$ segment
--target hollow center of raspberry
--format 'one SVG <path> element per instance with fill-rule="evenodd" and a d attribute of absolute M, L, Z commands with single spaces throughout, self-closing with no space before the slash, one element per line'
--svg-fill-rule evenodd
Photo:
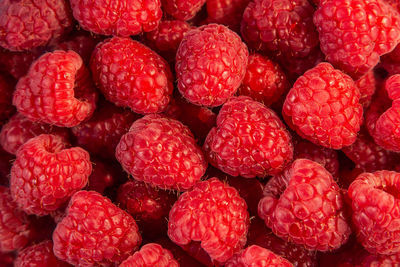
<path fill-rule="evenodd" d="M 390 194 L 397 199 L 400 199 L 400 188 L 398 188 L 392 185 L 385 185 L 387 186 L 383 186 L 381 189 L 387 193 Z"/>
<path fill-rule="evenodd" d="M 64 148 L 65 147 L 63 142 L 52 142 L 50 143 L 44 144 L 44 149 L 49 153 L 56 153 L 61 152 Z"/>

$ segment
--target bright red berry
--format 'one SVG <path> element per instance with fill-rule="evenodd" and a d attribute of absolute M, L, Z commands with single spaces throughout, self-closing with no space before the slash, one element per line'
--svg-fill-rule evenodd
<path fill-rule="evenodd" d="M 290 135 L 277 115 L 271 110 L 260 103 L 244 96 L 238 97 L 233 97 L 226 103 L 222 107 L 217 118 L 217 125 L 209 133 L 204 144 L 204 150 L 210 164 L 233 176 L 241 176 L 246 178 L 259 177 L 280 173 L 293 158 L 293 147 Z"/>
<path fill-rule="evenodd" d="M 205 4 L 206 0 L 161 0 L 163 9 L 165 12 L 175 18 L 175 19 L 185 21 L 193 18 L 200 9 Z"/>
<path fill-rule="evenodd" d="M 69 144 L 60 136 L 43 134 L 31 139 L 21 146 L 16 155 L 16 159 L 13 164 L 11 171 L 10 187 L 12 196 L 20 208 L 29 214 L 46 215 L 62 206 L 76 192 L 81 189 L 87 184 L 88 178 L 92 170 L 89 154 L 84 150 L 78 147 L 68 148 Z"/>
<path fill-rule="evenodd" d="M 371 102 L 372 96 L 374 95 L 376 88 L 376 81 L 373 69 L 364 75 L 362 77 L 355 81 L 356 85 L 359 89 L 360 93 L 360 98 L 359 102 L 363 107 L 364 108 L 368 107 Z"/>
<path fill-rule="evenodd" d="M 12 81 L 6 76 L 0 73 L 0 125 L 1 125 L 15 112 L 15 108 L 12 104 L 12 97 L 14 89 L 14 85 Z"/>
<path fill-rule="evenodd" d="M 176 57 L 176 63 L 175 67 L 178 83 L 178 88 L 181 93 L 186 99 L 194 104 L 212 107 L 221 105 L 234 95 L 244 77 L 248 60 L 248 52 L 247 48 L 238 35 L 224 26 L 216 24 L 210 24 L 188 31 L 179 46 Z"/>
<path fill-rule="evenodd" d="M 58 224 L 53 233 L 53 238 L 54 246 L 53 250 L 56 257 L 69 263 L 74 265 L 85 266 L 96 266 L 98 265 L 107 266 L 120 263 L 135 251 L 139 246 L 141 242 L 141 237 L 134 219 L 128 214 L 116 206 L 107 198 L 94 191 L 79 191 L 72 196 L 64 218 Z"/>
<path fill-rule="evenodd" d="M 160 267 L 178 267 L 180 266 L 177 260 L 174 259 L 174 257 L 170 251 L 164 248 L 160 245 L 156 243 L 149 243 L 144 245 L 141 249 L 128 258 L 119 265 L 119 267 L 151 267 L 155 266 Z"/>
<path fill-rule="evenodd" d="M 216 177 L 208 180 L 198 183 L 190 190 L 180 195 L 170 211 L 168 225 L 168 235 L 172 241 L 179 245 L 186 245 L 191 243 L 191 241 L 201 241 L 201 247 L 210 255 L 211 259 L 223 263 L 229 259 L 245 245 L 249 222 L 249 215 L 247 211 L 247 206 L 245 202 L 234 188 L 227 185 L 220 181 Z"/>
<path fill-rule="evenodd" d="M 311 250 L 327 251 L 337 249 L 346 242 L 351 232 L 349 225 L 347 224 L 343 208 L 343 199 L 339 188 L 329 172 L 318 163 L 305 159 L 297 159 L 293 163 L 282 175 L 273 177 L 264 188 L 264 198 L 260 201 L 258 212 L 260 217 L 265 220 L 266 225 L 271 228 L 276 235 L 286 240 L 302 245 Z"/>

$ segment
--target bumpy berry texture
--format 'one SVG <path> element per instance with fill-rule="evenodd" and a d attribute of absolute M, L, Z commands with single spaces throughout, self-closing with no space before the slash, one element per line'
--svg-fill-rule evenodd
<path fill-rule="evenodd" d="M 208 20 L 217 23 L 222 24 L 227 26 L 234 31 L 239 32 L 240 30 L 240 24 L 242 17 L 244 11 L 250 0 L 207 0 L 207 8 Z"/>
<path fill-rule="evenodd" d="M 12 96 L 14 89 L 13 83 L 7 76 L 3 75 L 0 72 L 0 125 L 1 125 L 15 112 L 15 108 L 12 104 Z"/>
<path fill-rule="evenodd" d="M 359 102 L 364 108 L 368 107 L 376 90 L 376 81 L 373 70 L 371 70 L 364 75 L 359 79 L 355 81 L 356 85 L 359 89 L 360 93 L 360 98 Z"/>
<path fill-rule="evenodd" d="M 328 171 L 318 163 L 305 159 L 296 159 L 293 164 L 280 175 L 272 178 L 264 188 L 264 198 L 260 201 L 258 209 L 259 215 L 272 230 L 278 236 L 293 243 L 300 244 L 311 250 L 327 251 L 337 249 L 346 242 L 351 232 L 350 228 L 347 223 L 344 212 L 342 195 L 338 186 Z"/>
<path fill-rule="evenodd" d="M 39 48 L 28 51 L 22 52 L 14 52 L 4 49 L 0 48 L 0 71 L 4 72 L 9 74 L 16 79 L 18 79 L 26 74 L 32 62 L 36 59 L 44 52 Z"/>
<path fill-rule="evenodd" d="M 67 214 L 57 226 L 53 233 L 53 238 L 54 246 L 53 250 L 56 257 L 69 263 L 74 265 L 85 266 L 98 266 L 96 265 L 110 266 L 114 263 L 120 263 L 135 251 L 139 246 L 141 242 L 141 237 L 134 219 L 128 214 L 116 206 L 107 198 L 94 191 L 79 191 L 72 196 L 67 210 Z"/>
<path fill-rule="evenodd" d="M 372 173 L 363 173 L 357 177 L 355 181 L 349 186 L 348 195 L 351 200 L 352 212 L 352 219 L 357 235 L 359 242 L 371 253 L 375 254 L 377 253 L 387 255 L 395 254 L 400 252 L 400 243 L 398 222 L 400 217 L 399 213 L 400 205 L 398 197 L 400 190 L 399 185 L 400 177 L 400 173 L 389 171 L 379 171 Z"/>
<path fill-rule="evenodd" d="M 354 78 L 358 78 L 373 68 L 380 61 L 380 56 L 393 50 L 400 41 L 400 15 L 396 12 L 383 0 L 331 0 L 327 1 L 322 1 L 314 15 L 314 22 L 318 31 L 322 50 L 329 62 L 346 72 Z"/>
<path fill-rule="evenodd" d="M 143 246 L 140 250 L 136 252 L 119 265 L 119 267 L 151 267 L 155 266 L 160 267 L 180 267 L 179 263 L 175 260 L 171 252 L 160 245 L 155 243 L 150 243 Z"/>
<path fill-rule="evenodd" d="M 174 62 L 177 50 L 179 45 L 187 31 L 188 31 L 192 28 L 187 22 L 178 20 L 166 20 L 160 22 L 158 28 L 153 31 L 144 34 L 145 39 L 145 43 L 152 49 L 161 55 L 165 59 L 169 62 Z"/>
<path fill-rule="evenodd" d="M 123 134 L 127 132 L 134 121 L 140 117 L 136 114 L 132 113 L 131 111 L 116 107 L 115 105 L 105 101 L 99 101 L 98 108 L 90 119 L 79 124 L 71 129 L 73 135 L 75 136 L 77 144 L 85 149 L 89 152 L 103 158 L 115 158 L 115 150 L 118 143 Z"/>
<path fill-rule="evenodd" d="M 290 135 L 277 115 L 271 110 L 260 103 L 244 96 L 233 97 L 226 103 L 222 107 L 217 117 L 217 125 L 211 130 L 206 139 L 203 147 L 208 160 L 212 165 L 233 176 L 242 176 L 246 178 L 259 177 L 276 174 L 282 171 L 289 163 L 293 157 L 293 147 Z"/>
<path fill-rule="evenodd" d="M 11 154 L 15 155 L 20 146 L 27 142 L 30 139 L 41 134 L 50 134 L 57 135 L 64 138 L 67 142 L 69 138 L 69 131 L 65 128 L 61 128 L 47 124 L 42 123 L 38 122 L 33 122 L 28 119 L 19 113 L 18 113 L 13 116 L 10 119 L 1 129 L 0 134 L 0 143 L 4 150 Z"/>
<path fill-rule="evenodd" d="M 116 150 L 116 157 L 124 169 L 136 179 L 164 189 L 186 190 L 190 188 L 199 181 L 206 171 L 207 165 L 200 147 L 196 143 L 190 130 L 180 122 L 173 119 L 165 118 L 155 114 L 153 115 L 147 115 L 133 123 L 128 133 L 122 136 Z"/>
<path fill-rule="evenodd" d="M 2 0 L 0 4 L 0 46 L 13 51 L 29 50 L 36 47 L 46 45 L 50 42 L 61 37 L 64 34 L 69 31 L 72 26 L 72 18 L 67 1 L 63 0 L 57 1 L 35 0 L 22 0 L 18 1 L 8 0 Z"/>
<path fill-rule="evenodd" d="M 253 245 L 248 247 L 240 252 L 234 255 L 225 265 L 227 267 L 261 267 L 265 266 L 276 267 L 294 267 L 291 263 L 282 257 L 275 254 L 271 251 L 267 249 L 260 247 L 256 245 Z"/>
<path fill-rule="evenodd" d="M 282 95 L 290 89 L 290 85 L 285 74 L 277 63 L 270 60 L 270 59 L 259 54 L 253 54 L 249 56 L 249 61 L 244 79 L 238 91 L 238 95 L 244 95 L 252 97 L 255 100 L 261 102 L 267 106 L 269 106 L 279 100 Z"/>
<path fill-rule="evenodd" d="M 282 112 L 285 119 L 289 126 L 297 132 L 302 137 L 314 143 L 328 148 L 339 149 L 345 146 L 351 145 L 355 141 L 362 122 L 362 107 L 359 102 L 360 93 L 354 82 L 349 76 L 334 68 L 328 63 L 322 63 L 309 70 L 297 80 L 287 95 Z"/>
<path fill-rule="evenodd" d="M 190 19 L 194 17 L 198 11 L 200 11 L 201 7 L 205 4 L 206 0 L 161 0 L 163 9 L 166 13 L 174 17 L 175 19 L 185 21 Z"/>
<path fill-rule="evenodd" d="M 103 0 L 99 1 L 95 0 L 70 0 L 70 2 L 74 17 L 85 30 L 95 33 L 105 35 L 110 35 L 126 37 L 137 34 L 154 30 L 157 26 L 162 17 L 161 4 L 160 0 L 135 0 L 131 1 L 127 0 L 113 0 L 109 1 Z"/>
<path fill-rule="evenodd" d="M 178 88 L 182 95 L 189 101 L 195 104 L 212 107 L 221 105 L 229 99 L 237 90 L 244 77 L 248 60 L 248 52 L 247 48 L 238 35 L 224 26 L 215 24 L 210 24 L 188 31 L 185 35 L 177 51 L 175 68 L 178 82 Z"/>
<path fill-rule="evenodd" d="M 178 245 L 186 245 L 191 243 L 191 241 L 201 241 L 201 247 L 210 255 L 211 259 L 222 263 L 226 261 L 242 248 L 245 244 L 249 223 L 249 216 L 246 203 L 239 195 L 235 189 L 225 184 L 216 178 L 213 178 L 196 184 L 193 189 L 182 194 L 174 204 L 169 214 L 168 231 L 169 238 Z"/>
<path fill-rule="evenodd" d="M 44 54 L 32 64 L 27 74 L 19 80 L 13 98 L 13 103 L 21 114 L 33 121 L 38 121 L 64 127 L 73 127 L 91 116 L 96 106 L 97 95 L 88 71 L 84 65 L 80 56 L 72 51 L 65 52 L 57 50 L 57 51 Z"/>
<path fill-rule="evenodd" d="M 6 187 L 0 185 L 0 252 L 8 252 L 21 249 L 27 245 L 33 238 L 34 234 L 34 229 L 33 229 L 31 220 L 26 213 L 19 209 L 16 204 L 13 200 L 11 196 L 10 190 Z"/>
<path fill-rule="evenodd" d="M 141 114 L 156 113 L 163 111 L 169 103 L 173 88 L 171 71 L 166 61 L 149 48 L 142 44 L 129 38 L 123 38 L 115 37 L 98 44 L 92 55 L 91 66 L 94 81 L 105 96 L 107 100 L 121 107 L 130 107 L 133 111 Z"/>
<path fill-rule="evenodd" d="M 53 242 L 49 240 L 36 244 L 26 248 L 18 253 L 18 257 L 15 259 L 14 266 L 17 267 L 66 267 L 70 266 L 68 263 L 61 261 L 54 256 L 53 249 Z"/>
<path fill-rule="evenodd" d="M 92 170 L 89 154 L 84 150 L 78 147 L 68 148 L 69 144 L 60 136 L 43 134 L 31 139 L 21 146 L 16 155 L 16 159 L 13 164 L 11 171 L 10 187 L 12 196 L 20 208 L 29 214 L 46 215 L 59 208 L 76 192 L 81 189 L 87 184 L 88 178 Z"/>

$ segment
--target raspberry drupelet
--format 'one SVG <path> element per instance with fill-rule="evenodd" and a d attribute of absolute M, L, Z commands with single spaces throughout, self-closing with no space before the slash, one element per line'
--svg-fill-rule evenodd
<path fill-rule="evenodd" d="M 206 3 L 207 7 L 208 21 L 213 21 L 211 22 L 222 24 L 228 26 L 232 30 L 239 33 L 240 31 L 240 25 L 243 14 L 244 11 L 250 1 L 251 0 L 207 0 Z"/>
<path fill-rule="evenodd" d="M 160 245 L 156 243 L 149 243 L 144 245 L 140 250 L 136 252 L 119 265 L 119 267 L 151 267 L 155 266 L 160 267 L 179 267 L 179 264 L 170 251 L 164 248 Z"/>
<path fill-rule="evenodd" d="M 184 21 L 192 19 L 196 14 L 202 7 L 206 2 L 206 0 L 161 0 L 163 9 L 165 12 L 173 17 L 178 20 Z"/>

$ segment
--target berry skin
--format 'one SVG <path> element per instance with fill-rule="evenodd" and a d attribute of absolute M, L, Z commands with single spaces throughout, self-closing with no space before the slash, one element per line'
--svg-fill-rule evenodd
<path fill-rule="evenodd" d="M 193 104 L 214 107 L 221 105 L 234 95 L 244 77 L 248 60 L 248 52 L 247 48 L 238 35 L 224 26 L 216 24 L 208 24 L 187 32 L 179 46 L 176 56 L 176 63 L 175 67 L 178 83 L 178 88 L 181 94 L 189 101 Z"/>
<path fill-rule="evenodd" d="M 67 141 L 69 138 L 69 131 L 65 128 L 61 128 L 47 124 L 42 123 L 38 122 L 33 122 L 28 119 L 21 114 L 17 113 L 1 128 L 0 135 L 0 143 L 4 150 L 11 154 L 16 154 L 19 147 L 25 143 L 30 139 L 41 134 L 51 134 L 59 136 L 63 138 Z"/>
<path fill-rule="evenodd" d="M 22 0 L 18 1 L 8 0 L 2 0 L 0 3 L 0 46 L 13 51 L 19 51 L 28 50 L 40 46 L 44 46 L 57 39 L 69 31 L 73 23 L 68 4 L 68 1 L 62 0 L 57 1 L 37 0 Z"/>
<path fill-rule="evenodd" d="M 105 96 L 107 100 L 121 107 L 130 107 L 134 112 L 142 114 L 154 113 L 158 113 L 163 111 L 169 103 L 173 88 L 171 71 L 166 61 L 149 48 L 142 44 L 129 38 L 125 38 L 113 37 L 102 42 L 97 45 L 92 55 L 91 66 L 94 81 Z"/>
<path fill-rule="evenodd" d="M 223 263 L 229 259 L 245 245 L 249 222 L 249 215 L 247 211 L 247 206 L 245 202 L 234 188 L 227 185 L 216 178 L 212 178 L 198 183 L 191 190 L 181 194 L 170 211 L 168 226 L 168 236 L 173 242 L 179 245 L 186 245 L 193 241 L 201 241 L 201 247 L 210 255 L 211 259 Z"/>
<path fill-rule="evenodd" d="M 396 12 L 383 0 L 326 0 L 319 4 L 318 8 L 314 14 L 314 22 L 317 28 L 321 45 L 321 50 L 326 56 L 326 60 L 355 78 L 359 78 L 373 68 L 380 61 L 380 56 L 393 50 L 400 41 L 400 15 Z"/>
<path fill-rule="evenodd" d="M 297 159 L 292 164 L 282 175 L 274 177 L 268 182 L 264 188 L 264 198 L 259 202 L 258 211 L 259 215 L 277 236 L 294 243 L 302 245 L 311 250 L 327 251 L 336 249 L 346 242 L 351 232 L 344 215 L 342 195 L 338 186 L 328 171 L 318 163 L 305 159 Z"/>
<path fill-rule="evenodd" d="M 12 98 L 13 90 L 14 90 L 12 81 L 5 76 L 0 73 L 0 126 L 15 112 L 15 108 L 12 104 Z"/>
<path fill-rule="evenodd" d="M 202 7 L 205 4 L 206 0 L 161 0 L 163 9 L 165 12 L 173 17 L 178 20 L 184 21 L 192 19 L 196 14 Z"/>
<path fill-rule="evenodd" d="M 207 6 L 208 20 L 216 23 L 225 25 L 236 32 L 240 32 L 240 24 L 242 17 L 244 11 L 250 0 L 207 0 L 206 4 Z"/>
<path fill-rule="evenodd" d="M 376 89 L 376 81 L 373 70 L 372 70 L 368 72 L 355 82 L 357 87 L 359 88 L 360 94 L 360 99 L 359 101 L 363 108 L 367 108 L 371 102 L 371 101 Z"/>
<path fill-rule="evenodd" d="M 357 235 L 357 239 L 364 247 L 368 251 L 373 254 L 381 254 L 388 255 L 395 254 L 400 252 L 400 243 L 398 222 L 400 217 L 399 214 L 400 204 L 398 198 L 400 190 L 399 185 L 400 177 L 400 173 L 389 171 L 379 171 L 372 173 L 361 173 L 349 187 L 348 191 L 348 195 L 351 200 L 352 212 L 352 219 Z"/>
<path fill-rule="evenodd" d="M 43 134 L 31 139 L 21 146 L 16 155 L 16 159 L 13 164 L 11 171 L 10 187 L 12 196 L 19 207 L 29 214 L 33 214 L 41 216 L 46 215 L 59 208 L 76 192 L 81 189 L 87 184 L 88 178 L 92 170 L 89 154 L 84 150 L 78 147 L 66 148 L 68 145 L 62 137 L 53 135 Z"/>
<path fill-rule="evenodd" d="M 94 191 L 79 191 L 73 195 L 69 203 L 66 216 L 58 224 L 53 233 L 53 238 L 54 246 L 53 250 L 56 257 L 73 265 L 84 266 L 109 266 L 120 263 L 135 251 L 139 246 L 141 242 L 141 237 L 134 219 L 128 214 L 116 206 L 107 198 Z"/>
<path fill-rule="evenodd" d="M 18 208 L 16 203 L 12 199 L 10 191 L 7 187 L 0 186 L 0 252 L 8 252 L 21 249 L 27 245 L 34 237 L 34 230 L 32 226 L 32 222 L 25 212 L 24 212 Z"/>
<path fill-rule="evenodd" d="M 266 266 L 273 267 L 294 267 L 291 263 L 282 257 L 275 254 L 271 251 L 267 249 L 260 247 L 256 245 L 253 245 L 248 247 L 240 252 L 234 255 L 225 265 L 227 267 L 268 267 Z"/>
<path fill-rule="evenodd" d="M 297 80 L 287 95 L 284 104 L 282 112 L 286 122 L 302 137 L 314 143 L 328 148 L 339 149 L 345 146 L 351 145 L 355 141 L 362 122 L 362 107 L 359 103 L 360 93 L 353 80 L 348 76 L 340 71 L 335 69 L 328 63 L 322 63 L 309 70 Z"/>
<path fill-rule="evenodd" d="M 91 116 L 96 106 L 97 94 L 91 81 L 89 72 L 84 65 L 80 56 L 72 51 L 65 52 L 57 50 L 43 55 L 32 64 L 26 76 L 22 77 L 17 84 L 13 99 L 13 103 L 19 112 L 30 120 L 43 122 L 62 127 L 73 127 Z"/>
<path fill-rule="evenodd" d="M 234 176 L 241 176 L 246 178 L 259 177 L 263 177 L 279 173 L 293 159 L 293 147 L 290 135 L 277 115 L 271 110 L 262 104 L 244 96 L 233 97 L 226 103 L 222 107 L 217 118 L 217 126 L 211 130 L 206 139 L 203 147 L 209 163 L 228 174 Z"/>
<path fill-rule="evenodd" d="M 131 35 L 136 35 L 142 32 L 146 32 L 154 30 L 157 26 L 162 17 L 161 4 L 160 0 L 112 0 L 108 1 L 104 0 L 70 0 L 73 15 L 83 29 L 97 34 L 127 37 Z"/>
<path fill-rule="evenodd" d="M 116 150 L 116 158 L 121 164 L 125 171 L 131 174 L 136 180 L 146 182 L 152 186 L 156 186 L 162 189 L 167 189 L 186 190 L 190 188 L 199 181 L 206 171 L 207 165 L 200 147 L 196 143 L 190 130 L 180 122 L 173 119 L 165 118 L 158 115 L 155 114 L 151 115 L 147 115 L 133 123 L 128 133 L 122 136 Z"/>
<path fill-rule="evenodd" d="M 155 243 L 150 243 L 143 246 L 140 250 L 136 252 L 119 265 L 119 267 L 151 267 L 155 266 L 160 267 L 180 267 L 179 263 L 175 260 L 171 252 L 160 245 Z"/>
<path fill-rule="evenodd" d="M 58 260 L 55 256 L 53 252 L 53 241 L 47 240 L 35 245 L 26 248 L 18 253 L 18 257 L 16 258 L 14 263 L 14 267 L 66 267 L 71 266 L 65 262 Z"/>
<path fill-rule="evenodd" d="M 255 100 L 269 106 L 279 100 L 282 95 L 290 89 L 290 85 L 284 73 L 278 64 L 259 54 L 253 54 L 249 56 L 249 61 L 244 79 L 238 91 L 238 95 L 244 95 L 252 97 Z"/>
<path fill-rule="evenodd" d="M 115 157 L 115 149 L 122 135 L 129 131 L 131 124 L 140 117 L 130 111 L 119 108 L 112 104 L 106 101 L 100 101 L 99 106 L 89 120 L 85 121 L 74 127 L 71 130 L 76 139 L 77 144 L 85 149 L 89 152 L 103 158 L 109 159 Z"/>

